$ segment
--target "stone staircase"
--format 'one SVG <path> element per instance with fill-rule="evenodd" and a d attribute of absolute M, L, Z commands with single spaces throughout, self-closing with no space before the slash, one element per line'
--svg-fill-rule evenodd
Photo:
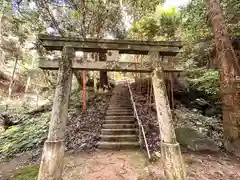
<path fill-rule="evenodd" d="M 140 146 L 139 145 L 136 134 L 136 121 L 134 117 L 133 112 L 131 101 L 129 96 L 128 87 L 123 85 L 116 85 L 115 89 L 113 90 L 113 94 L 110 101 L 110 105 L 106 113 L 104 124 L 102 126 L 101 135 L 101 139 L 99 143 L 98 144 L 98 148 L 105 149 L 120 149 L 137 148 Z"/>

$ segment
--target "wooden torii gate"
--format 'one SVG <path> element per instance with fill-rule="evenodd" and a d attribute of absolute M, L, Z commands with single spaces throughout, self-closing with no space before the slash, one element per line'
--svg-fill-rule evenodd
<path fill-rule="evenodd" d="M 175 133 L 172 120 L 172 116 L 168 101 L 164 79 L 164 72 L 174 72 L 179 70 L 165 66 L 159 57 L 170 56 L 176 56 L 182 46 L 180 41 L 160 41 L 156 42 L 150 41 L 111 40 L 101 40 L 60 37 L 48 36 L 39 34 L 38 39 L 42 47 L 43 47 L 47 50 L 58 50 L 62 51 L 62 58 L 53 60 L 47 60 L 43 58 L 40 58 L 39 67 L 43 69 L 58 69 L 57 87 L 56 87 L 48 136 L 48 138 L 45 143 L 40 167 L 39 171 L 38 180 L 60 180 L 62 174 L 64 162 L 63 161 L 65 145 L 64 144 L 64 136 L 67 120 L 69 95 L 71 90 L 72 72 L 73 69 L 93 71 L 98 71 L 102 70 L 107 71 L 138 72 L 152 72 L 152 81 L 155 98 L 156 107 L 162 143 L 161 146 L 165 164 L 165 171 L 166 175 L 169 180 L 183 180 L 185 177 L 185 172 L 182 163 L 182 159 L 179 145 L 176 140 Z M 75 58 L 75 51 L 94 52 L 105 53 L 109 50 L 114 50 L 119 51 L 119 54 L 139 54 L 148 55 L 149 62 L 150 66 L 141 68 L 140 64 L 128 62 L 103 61 L 91 62 L 85 61 L 81 62 Z"/>

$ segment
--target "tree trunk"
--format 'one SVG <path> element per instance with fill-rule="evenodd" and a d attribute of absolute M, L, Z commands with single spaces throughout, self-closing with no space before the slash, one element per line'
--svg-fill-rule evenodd
<path fill-rule="evenodd" d="M 87 109 L 86 104 L 87 104 L 86 102 L 87 100 L 86 95 L 87 97 L 86 86 L 86 71 L 82 71 L 82 113 L 85 114 L 86 112 L 86 107 Z M 83 52 L 83 61 L 87 62 L 85 61 L 87 61 L 87 53 L 85 52 Z"/>
<path fill-rule="evenodd" d="M 98 90 L 97 85 L 97 76 L 99 76 L 97 71 L 95 71 L 93 72 L 93 76 L 94 90 L 95 94 Z M 99 53 L 94 53 L 94 57 L 93 61 L 95 62 L 98 61 L 99 58 L 97 57 L 99 57 L 98 54 Z"/>
<path fill-rule="evenodd" d="M 107 71 L 100 71 L 100 88 L 104 90 L 108 87 L 108 80 Z M 102 61 L 106 61 L 106 54 L 104 53 L 100 53 L 99 56 L 99 60 Z"/>
<path fill-rule="evenodd" d="M 93 78 L 94 84 L 94 91 L 96 94 L 98 90 L 97 89 L 97 78 L 98 74 L 96 73 L 99 73 L 95 71 L 94 73 L 93 71 L 94 80 Z"/>
<path fill-rule="evenodd" d="M 64 150 L 65 146 L 64 145 L 64 135 L 67 121 L 68 113 L 68 107 L 69 95 L 71 90 L 72 74 L 72 68 L 71 70 L 72 63 L 71 59 L 73 58 L 74 52 L 72 48 L 63 47 L 62 59 L 59 63 L 59 67 L 57 85 L 55 92 L 55 95 L 53 104 L 52 113 L 49 130 L 48 134 L 48 138 L 44 145 L 44 148 L 40 167 L 39 171 L 38 180 L 62 180 L 61 174 L 62 175 L 63 168 L 64 162 L 63 164 Z"/>
<path fill-rule="evenodd" d="M 28 77 L 25 89 L 25 95 L 28 91 L 28 89 L 30 85 L 31 78 L 30 74 L 29 77 Z M 32 66 L 30 67 L 34 68 L 34 61 L 32 61 Z"/>
<path fill-rule="evenodd" d="M 12 72 L 11 81 L 9 85 L 9 90 L 8 97 L 9 101 L 11 99 L 12 91 L 14 84 L 14 78 L 15 74 L 18 61 L 18 58 L 15 59 L 14 67 Z"/>
<path fill-rule="evenodd" d="M 230 39 L 230 35 L 229 35 L 227 26 L 224 19 L 219 0 L 209 0 L 209 8 L 213 34 L 214 34 L 217 54 L 218 60 L 220 63 L 221 71 L 220 69 L 221 83 L 221 89 L 223 105 L 223 115 L 224 137 L 224 145 L 227 150 L 232 152 L 236 155 L 240 157 L 240 115 L 239 117 L 240 111 L 240 89 L 239 72 L 240 68 L 238 63 L 237 58 L 231 43 Z"/>
<path fill-rule="evenodd" d="M 166 89 L 164 78 L 164 74 L 159 58 L 158 52 L 150 52 L 149 55 L 150 60 L 154 62 L 154 66 L 155 68 L 152 79 L 153 89 L 156 106 L 157 115 L 160 131 L 160 137 L 162 142 L 161 144 L 161 148 L 164 160 L 165 167 L 165 171 L 166 179 L 171 180 L 185 180 L 185 172 L 181 154 L 180 147 L 176 140 L 175 131 L 173 124 L 173 120 L 172 115 L 170 108 L 168 99 Z"/>
<path fill-rule="evenodd" d="M 83 81 L 82 88 L 83 86 L 82 91 L 82 113 L 85 114 L 86 112 L 86 71 L 82 71 L 82 83 Z"/>
<path fill-rule="evenodd" d="M 83 88 L 82 87 L 82 76 L 81 71 L 74 70 L 73 72 L 75 77 L 76 77 L 77 81 L 78 81 L 79 89 Z"/>
<path fill-rule="evenodd" d="M 1 8 L 0 11 L 0 62 L 4 62 L 5 58 L 5 53 L 2 49 L 3 44 L 2 41 L 3 43 L 3 38 L 2 34 L 4 31 L 2 27 L 4 27 L 3 21 L 2 21 L 4 14 L 5 10 L 7 7 L 7 2 L 4 0 L 2 4 L 2 7 L 0 7 Z"/>

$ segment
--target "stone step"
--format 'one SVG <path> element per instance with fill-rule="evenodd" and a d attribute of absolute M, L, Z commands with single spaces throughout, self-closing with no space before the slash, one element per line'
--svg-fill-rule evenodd
<path fill-rule="evenodd" d="M 135 120 L 106 120 L 105 119 L 104 124 L 134 124 L 135 122 Z"/>
<path fill-rule="evenodd" d="M 108 107 L 107 112 L 133 112 L 132 108 L 130 108 L 132 109 L 128 108 L 125 109 L 120 107 L 118 108 L 113 108 L 115 109 L 111 108 L 109 109 Z"/>
<path fill-rule="evenodd" d="M 130 106 L 110 106 L 109 105 L 108 110 L 121 109 L 132 109 L 134 107 Z"/>
<path fill-rule="evenodd" d="M 133 107 L 131 103 L 126 104 L 128 105 L 120 105 L 122 104 L 115 105 L 111 105 L 107 108 L 110 109 L 132 109 Z"/>
<path fill-rule="evenodd" d="M 116 112 L 112 111 L 114 112 L 106 112 L 106 116 L 133 116 L 133 112 Z"/>
<path fill-rule="evenodd" d="M 127 107 L 132 105 L 130 104 L 126 104 L 114 103 L 114 102 L 109 105 L 111 106 L 126 106 Z M 131 102 L 131 101 L 130 100 L 130 102 Z"/>
<path fill-rule="evenodd" d="M 113 99 L 124 100 L 129 100 L 130 96 L 127 95 L 127 93 L 123 93 L 123 94 L 118 95 L 120 94 L 113 94 L 111 98 L 109 99 Z"/>
<path fill-rule="evenodd" d="M 122 141 L 137 141 L 137 139 L 136 135 L 100 135 L 101 139 L 101 141 L 113 141 L 117 142 Z"/>
<path fill-rule="evenodd" d="M 130 101 L 130 97 L 124 98 L 121 96 L 117 97 L 114 97 L 110 98 L 110 101 L 114 102 L 115 101 L 120 101 L 125 102 Z"/>
<path fill-rule="evenodd" d="M 115 100 L 116 102 L 116 100 L 121 101 L 127 101 L 131 98 L 130 97 L 126 97 L 123 93 L 123 95 L 113 96 L 109 99 L 111 100 Z"/>
<path fill-rule="evenodd" d="M 125 112 L 133 112 L 132 108 L 109 108 L 111 109 L 108 108 L 107 112 L 115 112 L 113 111 L 122 112 L 122 111 Z"/>
<path fill-rule="evenodd" d="M 125 107 L 127 108 L 121 107 L 111 107 L 110 109 L 110 107 L 106 110 L 109 111 L 132 111 L 132 107 Z"/>
<path fill-rule="evenodd" d="M 110 101 L 110 106 L 108 106 L 112 108 L 113 106 L 114 108 L 119 107 L 117 108 L 122 107 L 128 107 L 126 108 L 131 107 L 132 109 L 132 105 L 131 102 L 127 102 L 123 103 L 122 102 L 112 103 Z"/>
<path fill-rule="evenodd" d="M 111 114 L 114 114 L 126 116 L 126 115 L 128 116 L 130 116 L 128 115 L 133 116 L 133 111 L 131 110 L 124 110 L 126 111 L 122 110 L 108 110 L 107 109 L 106 114 L 111 116 Z"/>
<path fill-rule="evenodd" d="M 97 143 L 98 147 L 98 148 L 105 149 L 127 149 L 125 148 L 129 149 L 133 149 L 131 148 L 135 149 L 140 147 L 138 142 L 131 142 L 127 141 L 117 142 L 109 142 L 101 141 Z"/>
<path fill-rule="evenodd" d="M 117 129 L 132 128 L 136 128 L 136 125 L 134 124 L 103 124 L 102 127 L 106 129 Z"/>
<path fill-rule="evenodd" d="M 110 106 L 121 107 L 132 107 L 132 105 L 130 101 L 128 102 L 109 102 L 110 104 Z"/>
<path fill-rule="evenodd" d="M 110 116 L 108 115 L 104 118 L 107 120 L 135 120 L 135 117 L 133 116 Z"/>
<path fill-rule="evenodd" d="M 134 128 L 128 129 L 124 128 L 126 129 L 102 129 L 101 132 L 102 135 L 125 135 L 134 134 L 136 133 L 136 129 Z"/>
<path fill-rule="evenodd" d="M 137 143 L 136 128 L 136 122 L 131 101 L 129 94 L 128 87 L 116 86 L 112 93 L 112 96 L 110 100 L 110 104 L 106 112 L 105 120 L 103 124 L 102 123 L 101 135 L 101 139 L 98 145 L 99 148 L 110 149 L 117 149 L 134 148 L 138 148 L 140 147 L 138 141 Z"/>

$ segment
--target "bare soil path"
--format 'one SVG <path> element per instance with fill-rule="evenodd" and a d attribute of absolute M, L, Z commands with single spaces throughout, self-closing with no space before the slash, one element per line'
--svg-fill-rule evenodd
<path fill-rule="evenodd" d="M 138 180 L 142 176 L 143 170 L 146 166 L 147 161 L 143 153 L 139 151 L 129 150 L 125 150 L 123 151 L 102 151 L 94 152 L 90 154 L 83 154 L 74 156 L 66 157 L 67 163 L 65 167 L 65 171 L 63 176 L 65 180 L 105 180 Z"/>
<path fill-rule="evenodd" d="M 81 152 L 76 154 L 66 154 L 65 161 L 65 166 L 63 176 L 63 180 L 166 180 L 163 178 L 164 170 L 161 160 L 152 163 L 147 161 L 146 156 L 140 151 L 131 150 L 117 151 L 105 151 L 98 150 L 90 153 Z M 187 174 L 187 180 L 240 180 L 240 162 L 238 158 L 221 153 L 217 154 L 189 153 L 183 153 L 183 160 L 184 158 Z M 14 159 L 8 162 L 0 162 L 0 180 L 7 180 L 24 166 L 26 168 L 28 164 L 32 164 L 30 156 L 25 154 Z M 28 180 L 35 180 L 35 177 L 27 179 Z M 37 174 L 37 168 L 36 170 L 36 176 Z"/>

